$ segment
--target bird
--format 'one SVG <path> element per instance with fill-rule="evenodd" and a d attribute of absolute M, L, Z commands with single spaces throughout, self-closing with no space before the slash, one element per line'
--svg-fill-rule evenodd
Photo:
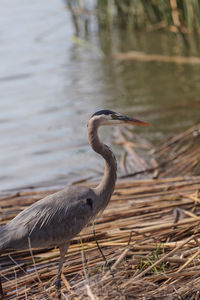
<path fill-rule="evenodd" d="M 57 275 L 55 281 L 56 288 L 59 291 L 61 287 L 61 275 L 66 253 L 70 245 L 70 241 L 100 212 L 104 210 L 108 203 L 114 190 L 117 177 L 117 162 L 113 153 L 109 147 L 101 142 L 98 135 L 99 126 L 125 124 L 129 124 L 143 126 L 149 126 L 150 124 L 133 118 L 122 115 L 113 111 L 104 109 L 94 113 L 89 120 L 87 126 L 89 143 L 94 151 L 103 157 L 105 164 L 105 168 L 103 177 L 101 181 L 97 186 L 93 188 L 71 185 L 36 202 L 25 209 L 0 229 L 0 252 L 4 250 L 21 250 L 33 248 L 37 248 L 58 247 L 60 252 L 60 256 Z M 1 294 L 3 300 L 3 290 L 1 285 L 0 288 Z"/>

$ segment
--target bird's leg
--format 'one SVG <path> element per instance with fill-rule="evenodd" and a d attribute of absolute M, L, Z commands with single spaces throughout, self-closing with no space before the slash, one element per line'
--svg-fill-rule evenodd
<path fill-rule="evenodd" d="M 55 283 L 57 290 L 60 291 L 61 285 L 61 277 L 63 264 L 65 260 L 65 255 L 69 247 L 70 243 L 66 243 L 66 244 L 59 245 L 60 254 L 60 258 L 59 262 L 58 271 L 57 277 Z"/>
<path fill-rule="evenodd" d="M 0 275 L 0 299 L 3 300 L 4 298 L 4 294 L 2 286 L 1 277 Z"/>

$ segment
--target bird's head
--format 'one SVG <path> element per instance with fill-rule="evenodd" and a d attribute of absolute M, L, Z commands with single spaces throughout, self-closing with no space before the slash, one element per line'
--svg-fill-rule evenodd
<path fill-rule="evenodd" d="M 110 110 L 101 110 L 96 112 L 91 116 L 90 120 L 98 122 L 98 125 L 111 125 L 126 124 L 130 124 L 140 126 L 151 126 L 150 124 L 133 118 L 122 115 Z"/>

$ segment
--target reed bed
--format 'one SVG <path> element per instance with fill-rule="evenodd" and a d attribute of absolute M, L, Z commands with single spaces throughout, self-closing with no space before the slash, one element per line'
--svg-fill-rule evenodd
<path fill-rule="evenodd" d="M 191 128 L 186 131 L 175 136 L 171 138 L 160 146 L 154 153 L 160 165 L 158 177 L 168 177 L 179 176 L 180 174 L 184 176 L 189 175 L 200 175 L 200 123 Z"/>
<path fill-rule="evenodd" d="M 87 29 L 88 19 L 93 14 L 97 15 L 97 20 L 100 28 L 110 29 L 117 25 L 118 27 L 127 29 L 128 31 L 145 29 L 149 31 L 161 29 L 165 29 L 169 31 L 181 33 L 195 32 L 195 33 L 200 31 L 200 4 L 199 0 L 155 0 L 123 0 L 125 1 L 114 0 L 110 1 L 106 0 L 98 0 L 96 8 L 88 9 L 88 5 L 87 1 L 71 0 L 65 0 L 68 8 L 72 13 L 75 28 L 78 33 L 81 29 L 79 25 L 80 21 L 85 20 L 85 26 Z"/>
<path fill-rule="evenodd" d="M 196 32 L 200 30 L 200 4 L 198 0 L 162 0 L 157 1 L 153 0 L 146 1 L 130 0 L 123 1 L 115 0 L 111 1 L 103 0 L 98 0 L 98 4 L 97 7 L 99 23 L 103 26 L 108 28 L 116 24 L 121 27 L 129 30 L 138 29 L 156 30 L 161 29 L 166 29 L 173 32 Z"/>
<path fill-rule="evenodd" d="M 117 131 L 115 143 L 120 144 L 124 149 L 124 153 L 121 159 L 121 170 L 124 174 L 120 178 L 125 178 L 137 176 L 148 176 L 152 178 L 173 177 L 181 176 L 200 175 L 200 124 L 196 124 L 196 125 L 181 133 L 170 138 L 155 149 L 147 142 L 140 139 L 134 143 L 132 142 L 133 138 L 135 139 L 134 133 L 131 133 L 127 128 L 122 131 Z M 154 149 L 149 151 L 149 155 L 146 160 L 142 152 L 142 149 Z"/>
<path fill-rule="evenodd" d="M 118 182 L 116 189 L 108 206 L 101 216 L 95 221 L 95 236 L 107 261 L 99 253 L 92 226 L 88 226 L 81 234 L 81 242 L 79 237 L 74 239 L 67 255 L 62 280 L 62 299 L 199 299 L 200 281 L 199 275 L 200 269 L 199 251 L 200 233 L 200 199 L 199 194 L 200 176 L 187 178 L 183 177 L 141 180 L 135 181 L 131 180 Z M 8 299 L 55 299 L 56 293 L 53 284 L 56 275 L 59 253 L 57 249 L 40 249 L 32 251 L 20 251 L 1 254 L 1 272 L 3 283 L 3 287 Z M 54 191 L 23 191 L 18 193 L 2 195 L 0 200 L 1 208 L 1 226 L 29 205 Z"/>
<path fill-rule="evenodd" d="M 200 124 L 168 140 L 154 151 L 154 159 L 150 162 L 141 155 L 138 155 L 138 149 L 151 149 L 151 145 L 146 141 L 140 138 L 131 143 L 133 133 L 126 129 L 116 132 L 115 143 L 124 146 L 125 154 L 120 164 L 122 172 L 126 173 L 125 178 L 118 181 L 115 191 L 107 208 L 95 221 L 95 225 L 90 224 L 80 235 L 73 240 L 67 255 L 62 278 L 62 299 L 69 299 L 148 299 L 200 299 L 200 280 L 199 276 L 200 268 L 200 161 L 199 146 Z M 3 286 L 7 299 L 53 299 L 57 298 L 54 282 L 57 272 L 59 253 L 57 248 L 49 249 L 39 249 L 24 251 L 14 251 L 1 253 L 0 261 Z M 36 201 L 56 191 L 56 190 L 27 190 L 0 195 L 0 227 L 6 223 L 22 210 Z M 147 178 L 135 180 L 126 177 L 140 174 Z M 95 183 L 85 183 L 85 185 L 95 185 Z"/>

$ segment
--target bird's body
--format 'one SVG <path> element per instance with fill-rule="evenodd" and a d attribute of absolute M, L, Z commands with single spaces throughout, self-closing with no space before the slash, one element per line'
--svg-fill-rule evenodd
<path fill-rule="evenodd" d="M 93 190 L 89 188 L 81 186 L 72 186 L 46 197 L 36 202 L 20 213 L 4 227 L 2 229 L 0 233 L 0 250 L 9 249 L 26 249 L 31 247 L 34 248 L 40 248 L 57 246 L 72 239 L 76 235 L 77 235 L 93 216 L 95 209 L 91 203 L 91 198 L 95 203 L 95 194 Z"/>
<path fill-rule="evenodd" d="M 60 257 L 58 273 L 56 281 L 58 288 L 60 287 L 60 281 L 62 268 L 65 254 L 72 238 L 76 236 L 88 223 L 92 219 L 102 210 L 106 207 L 114 190 L 117 174 L 117 165 L 115 157 L 109 147 L 105 145 L 99 140 L 97 131 L 100 125 L 113 125 L 121 123 L 129 123 L 139 125 L 147 126 L 148 124 L 141 121 L 125 117 L 108 110 L 102 110 L 94 114 L 88 122 L 88 134 L 89 142 L 94 151 L 101 155 L 105 161 L 105 170 L 103 178 L 100 184 L 95 188 L 91 188 L 80 186 L 71 186 L 38 201 L 20 213 L 12 220 L 0 230 L 0 250 L 11 249 L 45 248 L 47 247 L 58 246 L 60 250 Z"/>

